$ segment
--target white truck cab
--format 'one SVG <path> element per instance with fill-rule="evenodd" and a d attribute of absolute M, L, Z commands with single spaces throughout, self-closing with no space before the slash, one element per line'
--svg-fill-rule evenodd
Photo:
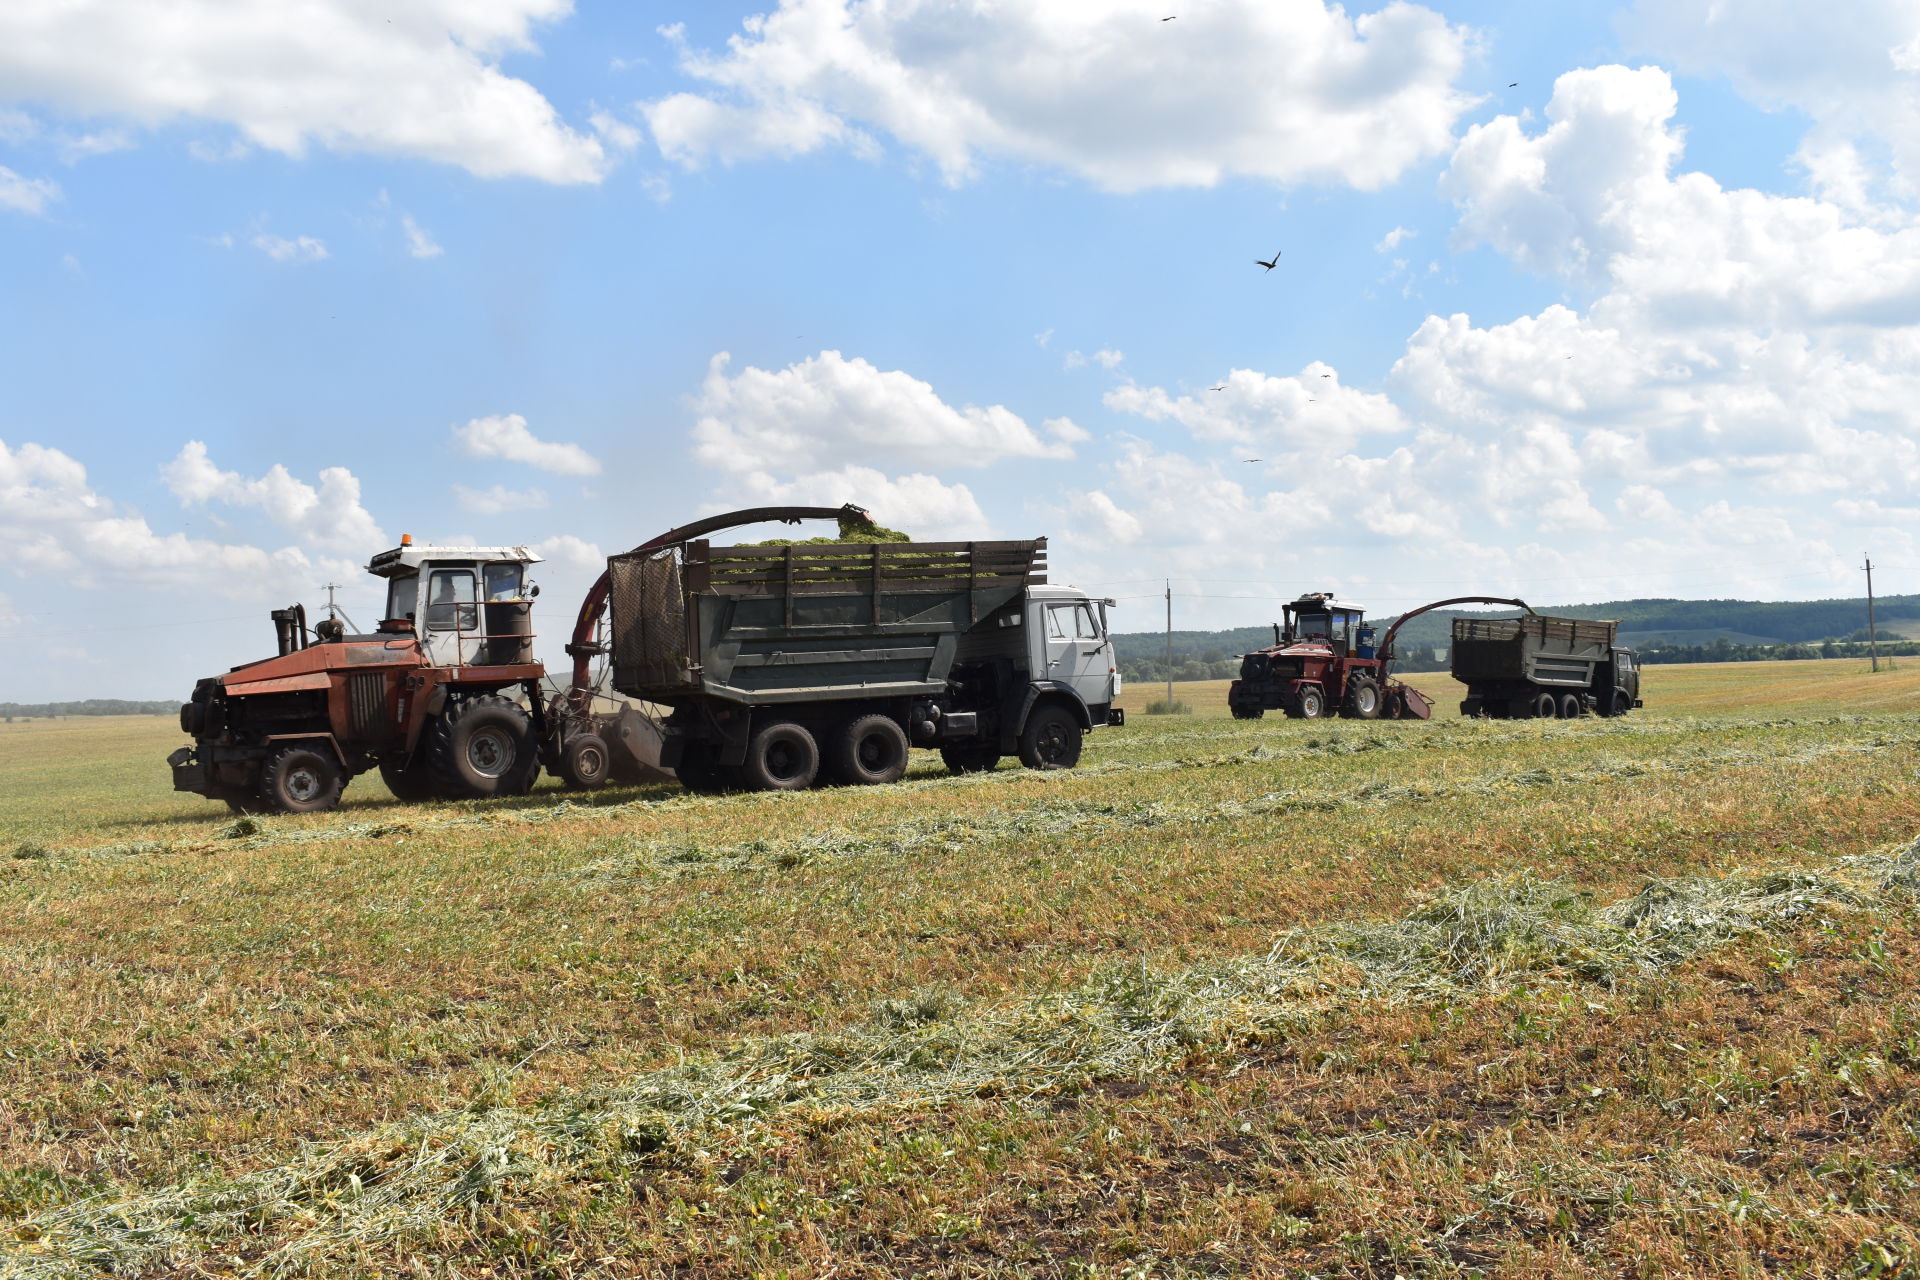
<path fill-rule="evenodd" d="M 1092 598 L 1076 588 L 1061 586 L 1035 586 L 1028 588 L 1025 621 L 1030 669 L 1036 682 L 1050 682 L 1070 688 L 1088 708 L 1109 708 L 1123 688 L 1116 658 L 1108 632 L 1106 610 L 1111 601 Z"/>

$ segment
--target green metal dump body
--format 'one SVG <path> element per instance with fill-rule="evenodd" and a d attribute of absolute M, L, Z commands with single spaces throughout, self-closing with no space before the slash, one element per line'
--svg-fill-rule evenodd
<path fill-rule="evenodd" d="M 1027 587 L 1045 583 L 1045 540 L 997 542 L 841 544 L 714 547 L 700 540 L 662 551 L 610 557 L 612 686 L 624 695 L 672 706 L 708 697 L 748 706 L 931 694 L 944 688 L 963 635 L 1020 613 L 1004 607 L 1023 599 Z"/>
<path fill-rule="evenodd" d="M 1583 689 L 1592 684 L 1597 667 L 1612 660 L 1617 623 L 1534 615 L 1513 619 L 1455 618 L 1452 625 L 1451 672 L 1455 678 L 1470 685 L 1494 682 L 1526 681 L 1536 685 Z"/>

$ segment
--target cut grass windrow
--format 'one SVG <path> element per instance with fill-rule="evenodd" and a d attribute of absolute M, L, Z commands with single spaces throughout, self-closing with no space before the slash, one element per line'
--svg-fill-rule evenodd
<path fill-rule="evenodd" d="M 728 1053 L 641 1075 L 619 1088 L 562 1095 L 528 1108 L 504 1105 L 507 1081 L 462 1111 L 418 1116 L 307 1151 L 290 1163 L 239 1178 L 197 1181 L 119 1199 L 101 1196 L 15 1222 L 0 1277 L 34 1280 L 156 1269 L 189 1258 L 244 1274 L 288 1273 L 376 1242 L 432 1231 L 501 1201 L 584 1184 L 622 1184 L 665 1155 L 724 1148 L 776 1115 L 797 1119 L 881 1113 L 974 1097 L 1036 1097 L 1173 1069 L 1201 1054 L 1230 1055 L 1283 1037 L 1312 1018 L 1367 1002 L 1423 1001 L 1550 983 L 1622 984 L 1661 972 L 1742 936 L 1779 932 L 1847 913 L 1910 910 L 1920 889 L 1920 839 L 1884 854 L 1712 878 L 1661 879 L 1604 908 L 1564 885 L 1523 877 L 1488 880 L 1441 892 L 1400 920 L 1325 925 L 1286 933 L 1265 953 L 1163 973 L 1139 964 L 1113 969 L 1066 991 L 965 1008 L 931 991 L 877 1004 L 869 1021 L 836 1031 L 748 1039 Z"/>
<path fill-rule="evenodd" d="M 243 816 L 228 824 L 216 838 L 178 841 L 143 840 L 70 848 L 23 845 L 13 852 L 13 867 L 49 867 L 85 859 L 108 860 L 404 837 L 454 830 L 604 820 L 726 805 L 796 803 L 796 793 L 699 796 L 675 790 L 608 805 L 564 799 L 553 804 L 519 809 L 495 807 L 434 817 L 414 816 L 320 826 L 284 825 L 269 817 Z M 893 792 L 1005 786 L 1020 783 L 1058 785 L 1081 779 L 1193 769 L 1216 769 L 1381 752 L 1428 751 L 1507 746 L 1517 741 L 1536 741 L 1558 726 L 1491 722 L 1443 722 L 1433 727 L 1338 729 L 1314 735 L 1295 747 L 1262 744 L 1218 755 L 1145 761 L 1110 761 L 1062 771 L 1002 770 L 980 774 L 915 778 L 893 785 Z M 1790 727 L 1872 726 L 1882 730 L 1872 738 L 1768 755 L 1739 749 L 1670 761 L 1627 761 L 1616 767 L 1551 774 L 1541 769 L 1494 772 L 1489 778 L 1508 777 L 1517 785 L 1529 785 L 1528 779 L 1576 782 L 1644 773 L 1686 772 L 1704 759 L 1726 766 L 1920 744 L 1909 719 L 1859 716 L 1761 720 L 1615 721 L 1581 726 L 1591 741 Z M 1295 804 L 1276 798 L 1274 808 L 1335 808 L 1384 800 L 1444 798 L 1452 794 L 1488 794 L 1465 790 L 1407 788 L 1334 795 L 1321 805 L 1310 791 L 1283 793 L 1301 798 Z M 729 856 L 703 860 L 696 846 L 672 846 L 688 853 L 676 858 L 670 851 L 663 862 L 729 861 Z M 1226 807 L 1218 817 L 1244 816 L 1261 810 Z M 1117 820 L 1112 825 L 1160 825 L 1150 818 L 1138 821 Z M 822 850 L 806 853 L 803 842 L 793 842 L 803 861 Z M 926 842 L 940 843 L 937 831 Z"/>

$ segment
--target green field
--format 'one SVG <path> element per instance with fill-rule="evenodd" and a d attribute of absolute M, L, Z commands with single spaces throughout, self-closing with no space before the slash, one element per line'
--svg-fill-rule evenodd
<path fill-rule="evenodd" d="M 659 787 L 462 804 L 400 805 L 364 776 L 332 815 L 243 819 L 166 787 L 177 727 L 162 719 L 67 719 L 0 726 L 0 1276 L 1321 1276 L 1920 1275 L 1920 785 L 1920 662 L 1879 674 L 1838 661 L 1648 668 L 1645 709 L 1619 722 L 1234 722 L 1221 683 L 1176 686 L 1195 711 L 1094 734 L 1078 770 L 949 778 L 930 756 L 898 787 L 702 798 Z M 1450 712 L 1459 695 L 1444 676 L 1414 676 Z"/>

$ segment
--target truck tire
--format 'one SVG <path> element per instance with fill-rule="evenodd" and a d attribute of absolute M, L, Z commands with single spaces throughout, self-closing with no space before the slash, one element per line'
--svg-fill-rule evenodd
<path fill-rule="evenodd" d="M 1616 687 L 1609 692 L 1602 702 L 1600 714 L 1611 717 L 1619 717 L 1624 716 L 1633 709 L 1634 701 L 1632 697 L 1625 689 Z"/>
<path fill-rule="evenodd" d="M 1478 695 L 1472 695 L 1462 701 L 1459 708 L 1462 718 L 1475 718 L 1481 715 L 1483 710 L 1483 701 Z"/>
<path fill-rule="evenodd" d="M 1002 757 L 997 747 L 989 746 L 947 746 L 940 749 L 942 760 L 951 773 L 958 774 L 982 773 L 994 770 Z"/>
<path fill-rule="evenodd" d="M 755 732 L 749 741 L 745 759 L 739 770 L 741 780 L 748 788 L 756 790 L 802 790 L 812 785 L 819 771 L 820 753 L 814 736 L 803 726 L 791 721 L 777 720 L 765 724 Z"/>
<path fill-rule="evenodd" d="M 436 794 L 434 779 L 419 758 L 409 767 L 403 768 L 400 759 L 381 760 L 379 769 L 382 780 L 396 799 L 408 803 L 424 801 L 433 798 Z"/>
<path fill-rule="evenodd" d="M 719 794 L 741 786 L 737 769 L 719 764 L 711 748 L 703 744 L 693 743 L 685 747 L 679 764 L 674 767 L 674 774 L 686 790 L 698 794 Z"/>
<path fill-rule="evenodd" d="M 268 809 L 283 813 L 309 813 L 329 810 L 336 806 L 345 786 L 345 777 L 329 749 L 296 742 L 281 748 L 268 758 L 262 770 L 259 795 Z"/>
<path fill-rule="evenodd" d="M 1532 701 L 1532 717 L 1544 719 L 1557 718 L 1559 711 L 1558 700 L 1554 694 L 1542 691 L 1535 696 Z"/>
<path fill-rule="evenodd" d="M 520 707 L 497 695 L 488 695 L 457 702 L 428 726 L 427 763 L 438 794 L 455 799 L 524 795 L 530 790 L 539 769 L 538 750 L 531 721 Z"/>
<path fill-rule="evenodd" d="M 591 790 L 604 786 L 609 780 L 611 769 L 611 753 L 605 740 L 595 733 L 584 733 L 570 736 L 563 747 L 556 768 L 558 775 L 570 789 Z"/>
<path fill-rule="evenodd" d="M 1382 713 L 1382 694 L 1379 684 L 1369 676 L 1358 674 L 1349 679 L 1342 714 L 1348 718 L 1365 719 L 1379 719 Z"/>
<path fill-rule="evenodd" d="M 1030 716 L 1019 738 L 1019 756 L 1026 767 L 1038 770 L 1067 769 L 1077 765 L 1083 747 L 1083 735 L 1079 722 L 1066 708 L 1056 705 L 1038 707 Z"/>
<path fill-rule="evenodd" d="M 892 717 L 882 714 L 871 714 L 855 720 L 836 735 L 831 743 L 830 768 L 834 780 L 849 785 L 875 785 L 894 782 L 904 775 L 909 761 L 909 743 L 905 732 Z"/>
<path fill-rule="evenodd" d="M 1580 719 L 1584 712 L 1584 706 L 1580 695 L 1572 693 L 1562 694 L 1559 700 L 1559 718 L 1566 719 Z"/>

